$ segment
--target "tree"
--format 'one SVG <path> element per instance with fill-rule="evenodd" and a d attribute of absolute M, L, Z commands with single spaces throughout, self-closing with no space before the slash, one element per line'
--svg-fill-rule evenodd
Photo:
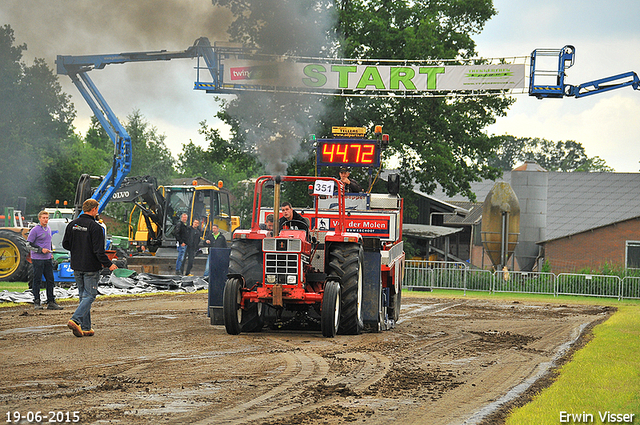
<path fill-rule="evenodd" d="M 127 122 L 124 127 L 131 138 L 132 146 L 132 166 L 130 175 L 135 176 L 150 175 L 155 176 L 159 183 L 168 183 L 175 175 L 174 160 L 164 141 L 167 137 L 163 134 L 159 134 L 157 129 L 149 125 L 139 110 L 135 110 L 127 116 Z M 113 149 L 113 143 L 110 148 Z"/>
<path fill-rule="evenodd" d="M 25 44 L 14 46 L 15 39 L 13 30 L 8 24 L 0 27 L 0 155 L 2 162 L 0 169 L 0 179 L 3 183 L 0 189 L 0 206 L 16 206 L 17 196 L 27 196 L 29 209 L 33 210 L 52 203 L 57 198 L 67 199 L 68 170 L 62 165 L 73 160 L 78 155 L 73 150 L 79 141 L 74 137 L 72 123 L 76 113 L 68 95 L 63 93 L 57 77 L 42 59 L 36 59 L 31 67 L 22 62 L 22 54 L 28 48 Z"/>
<path fill-rule="evenodd" d="M 403 178 L 403 195 L 409 194 L 405 187 L 418 183 L 422 191 L 430 193 L 439 182 L 448 194 L 462 193 L 472 198 L 470 182 L 499 176 L 501 170 L 490 165 L 487 159 L 500 141 L 481 131 L 495 121 L 495 116 L 503 116 L 513 100 L 501 95 L 437 98 L 333 98 L 315 99 L 295 97 L 256 102 L 269 95 L 252 93 L 239 95 L 226 109 L 230 117 L 239 116 L 241 123 L 249 123 L 236 136 L 243 138 L 262 125 L 286 121 L 306 130 L 327 129 L 332 125 L 356 125 L 370 128 L 381 123 L 393 139 L 385 155 L 386 159 L 394 155 L 401 158 L 399 171 Z M 290 18 L 304 27 L 317 28 L 314 42 L 295 43 L 297 25 L 280 27 L 279 37 L 273 37 L 277 25 L 268 20 L 271 15 L 279 16 L 277 10 L 270 15 L 263 8 L 274 1 L 245 2 L 240 0 L 212 0 L 216 4 L 229 7 L 237 16 L 229 31 L 231 40 L 245 42 L 274 54 L 333 55 L 351 58 L 373 58 L 411 60 L 436 59 L 464 59 L 476 56 L 475 45 L 471 37 L 482 29 L 485 22 L 496 13 L 490 0 L 457 0 L 445 2 L 396 0 L 324 0 L 297 2 L 292 0 L 277 2 L 284 9 L 292 5 Z M 322 14 L 338 18 L 329 25 L 313 27 L 315 22 L 328 22 L 320 18 Z M 289 139 L 297 142 L 304 152 L 302 131 L 290 135 Z M 271 135 L 283 134 L 282 126 L 270 128 Z M 308 153 L 298 156 L 299 161 L 311 161 Z M 273 40 L 287 40 L 279 44 Z M 265 149 L 274 149 L 270 144 Z"/>
<path fill-rule="evenodd" d="M 206 149 L 196 145 L 192 142 L 183 145 L 183 149 L 178 158 L 178 166 L 181 175 L 191 177 L 201 176 L 215 183 L 219 180 L 223 181 L 224 186 L 233 194 L 232 201 L 232 207 L 235 215 L 240 215 L 243 226 L 248 226 L 251 215 L 251 205 L 252 199 L 248 191 L 252 192 L 253 186 L 247 183 L 248 179 L 264 173 L 264 170 L 253 156 L 249 155 L 238 146 L 223 139 L 218 130 L 207 126 L 207 121 L 202 121 L 199 133 L 204 135 L 209 144 Z"/>
<path fill-rule="evenodd" d="M 538 138 L 518 138 L 508 135 L 495 137 L 501 142 L 489 159 L 491 165 L 507 171 L 526 161 L 535 161 L 542 167 L 549 171 L 560 171 L 569 172 L 573 171 L 604 172 L 613 172 L 613 168 L 607 166 L 605 161 L 597 156 L 592 158 L 588 157 L 582 144 L 571 140 L 556 142 Z"/>
<path fill-rule="evenodd" d="M 91 117 L 91 123 L 89 128 L 84 138 L 84 142 L 90 146 L 97 149 L 109 154 L 113 154 L 113 143 L 109 137 L 106 131 L 102 126 L 94 114 Z"/>

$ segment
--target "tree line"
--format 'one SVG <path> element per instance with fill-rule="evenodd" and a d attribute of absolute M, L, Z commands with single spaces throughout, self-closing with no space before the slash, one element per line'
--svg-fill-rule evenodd
<path fill-rule="evenodd" d="M 312 175 L 315 171 L 315 157 L 307 133 L 329 135 L 331 125 L 372 127 L 380 123 L 392 137 L 383 159 L 395 158 L 403 181 L 402 195 L 410 199 L 412 182 L 426 193 L 433 192 L 438 184 L 450 195 L 460 193 L 474 199 L 469 183 L 497 177 L 525 160 L 534 160 L 549 171 L 613 171 L 600 157 L 588 157 L 579 142 L 487 135 L 484 129 L 506 113 L 514 100 L 499 93 L 455 98 L 397 99 L 327 97 L 323 98 L 286 94 L 239 93 L 232 101 L 222 101 L 218 117 L 231 126 L 231 137 L 225 138 L 205 121 L 200 124 L 207 143 L 204 147 L 186 141 L 175 158 L 165 144 L 165 136 L 148 122 L 141 111 L 133 110 L 123 121 L 132 139 L 133 163 L 130 175 L 153 175 L 164 185 L 174 178 L 202 176 L 214 182 L 222 179 L 235 196 L 236 207 L 242 215 L 249 214 L 246 187 L 238 183 L 271 172 L 273 166 L 283 166 L 289 175 Z M 414 59 L 464 59 L 477 56 L 473 37 L 496 12 L 491 0 L 442 2 L 368 0 L 284 0 L 274 10 L 272 1 L 213 0 L 213 4 L 230 8 L 236 17 L 229 30 L 230 40 L 277 54 L 363 58 Z M 27 196 L 27 214 L 33 214 L 43 207 L 53 206 L 56 199 L 73 200 L 76 182 L 81 174 L 103 175 L 111 165 L 113 144 L 95 118 L 85 135 L 77 133 L 72 124 L 76 113 L 69 95 L 62 91 L 57 75 L 39 58 L 29 65 L 21 59 L 27 45 L 16 45 L 13 28 L 6 23 L 0 29 L 0 177 L 0 207 L 15 206 L 18 197 Z M 289 16 L 297 11 L 302 22 L 290 28 L 285 25 L 271 27 L 265 14 Z M 304 37 L 290 37 L 310 23 L 316 25 L 321 36 L 308 43 Z M 283 148 L 272 139 L 279 134 L 289 145 Z M 318 23 L 328 12 L 333 20 L 322 27 Z M 284 35 L 299 42 L 276 43 Z M 408 201 L 406 215 L 417 214 Z M 283 154 L 277 158 L 267 157 L 275 151 Z M 364 181 L 365 176 L 355 171 L 354 175 Z"/>

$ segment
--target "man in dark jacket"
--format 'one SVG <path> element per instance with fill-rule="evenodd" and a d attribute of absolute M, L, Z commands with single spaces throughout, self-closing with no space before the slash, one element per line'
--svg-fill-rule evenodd
<path fill-rule="evenodd" d="M 182 274 L 183 264 L 188 238 L 189 231 L 189 227 L 187 224 L 188 216 L 186 213 L 182 213 L 180 222 L 177 225 L 174 231 L 177 243 L 177 255 L 176 266 L 175 270 L 176 274 Z"/>
<path fill-rule="evenodd" d="M 195 219 L 193 221 L 192 227 L 188 227 L 187 240 L 185 256 L 183 263 L 183 268 L 186 265 L 185 275 L 190 275 L 194 260 L 196 254 L 198 250 L 201 236 L 200 224 L 199 220 Z"/>
<path fill-rule="evenodd" d="M 206 246 L 210 248 L 228 248 L 226 239 L 220 232 L 218 224 L 213 223 L 210 230 L 205 231 L 204 241 Z M 209 274 L 209 256 L 207 256 L 207 260 L 204 274 L 203 278 L 208 278 Z M 273 222 L 273 215 L 272 220 Z"/>
<path fill-rule="evenodd" d="M 79 304 L 68 324 L 68 326 L 76 337 L 93 336 L 94 332 L 91 326 L 91 318 L 90 314 L 91 306 L 97 295 L 98 283 L 101 269 L 106 266 L 112 271 L 117 268 L 105 254 L 105 236 L 103 228 L 96 221 L 99 203 L 94 199 L 87 199 L 82 206 L 83 213 L 67 225 L 62 243 L 63 247 L 70 252 L 70 265 L 74 272 L 75 279 L 79 294 Z"/>
<path fill-rule="evenodd" d="M 350 168 L 346 167 L 341 167 L 339 170 L 339 177 L 342 182 L 345 186 L 345 193 L 357 193 L 362 191 L 361 186 L 354 180 L 350 176 Z"/>
<path fill-rule="evenodd" d="M 291 204 L 288 202 L 283 202 L 281 205 L 281 211 L 283 215 L 279 220 L 279 226 L 280 230 L 287 228 L 287 229 L 302 230 L 308 231 L 309 227 L 309 224 L 306 218 L 302 217 L 300 214 L 293 210 Z"/>

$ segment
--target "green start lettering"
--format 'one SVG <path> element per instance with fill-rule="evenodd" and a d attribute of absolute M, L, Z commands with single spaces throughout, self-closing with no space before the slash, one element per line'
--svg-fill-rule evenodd
<path fill-rule="evenodd" d="M 309 78 L 303 78 L 303 82 L 306 86 L 311 87 L 321 87 L 325 85 L 327 81 L 327 78 L 325 74 L 326 70 L 325 66 L 318 64 L 311 64 L 305 66 L 303 72 Z"/>
<path fill-rule="evenodd" d="M 437 86 L 437 74 L 445 74 L 445 67 L 419 67 L 419 74 L 427 74 L 427 90 L 436 90 Z"/>
<path fill-rule="evenodd" d="M 422 88 L 418 89 L 414 80 L 416 76 L 416 72 L 415 68 L 398 66 L 389 68 L 389 88 L 385 87 L 385 83 L 382 78 L 380 72 L 376 66 L 365 66 L 356 86 L 356 89 L 364 89 L 371 88 L 377 90 L 437 90 L 437 74 L 445 74 L 445 67 L 441 66 L 425 67 L 418 67 L 418 72 L 421 76 L 426 74 L 426 88 Z M 306 87 L 324 87 L 327 83 L 328 79 L 326 74 L 327 69 L 324 65 L 318 64 L 308 64 L 302 69 L 305 76 L 302 81 Z M 330 71 L 338 74 L 338 89 L 349 89 L 349 74 L 353 74 L 358 73 L 358 66 L 354 65 L 331 65 Z"/>
<path fill-rule="evenodd" d="M 378 89 L 385 89 L 384 83 L 377 68 L 374 66 L 367 66 L 364 71 L 357 85 L 357 89 L 364 89 L 371 85 Z"/>
<path fill-rule="evenodd" d="M 390 89 L 395 90 L 400 90 L 399 86 L 401 82 L 406 90 L 416 90 L 416 87 L 412 80 L 415 76 L 415 72 L 413 68 L 407 67 L 392 67 L 390 70 Z"/>
<path fill-rule="evenodd" d="M 333 72 L 339 72 L 339 79 L 338 88 L 344 89 L 348 89 L 348 74 L 357 72 L 357 66 L 353 65 L 332 65 L 331 70 Z"/>

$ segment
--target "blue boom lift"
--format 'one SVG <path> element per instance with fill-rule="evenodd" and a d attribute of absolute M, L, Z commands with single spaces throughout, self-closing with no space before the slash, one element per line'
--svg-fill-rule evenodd
<path fill-rule="evenodd" d="M 575 46 L 567 45 L 560 49 L 536 49 L 531 53 L 530 74 L 529 95 L 538 97 L 538 99 L 572 97 L 578 98 L 629 86 L 636 90 L 640 87 L 640 80 L 635 72 L 628 72 L 584 83 L 576 86 L 565 83 L 566 70 L 575 64 Z M 539 61 L 549 57 L 557 58 L 557 69 L 540 69 Z M 539 84 L 540 80 L 548 81 L 553 79 L 552 84 Z"/>
<path fill-rule="evenodd" d="M 74 205 L 76 217 L 81 211 L 82 202 L 90 197 L 99 201 L 99 212 L 102 212 L 113 195 L 118 189 L 131 169 L 132 157 L 131 139 L 87 73 L 93 69 L 101 69 L 110 64 L 120 64 L 130 62 L 140 62 L 166 60 L 185 58 L 193 59 L 202 57 L 211 73 L 214 83 L 218 81 L 217 61 L 212 47 L 207 38 L 203 37 L 196 40 L 194 44 L 184 51 L 170 52 L 163 50 L 159 51 L 98 55 L 66 56 L 58 55 L 56 62 L 58 74 L 68 75 L 87 103 L 114 144 L 113 165 L 94 192 L 91 188 L 91 180 L 96 178 L 83 173 L 78 183 Z"/>

